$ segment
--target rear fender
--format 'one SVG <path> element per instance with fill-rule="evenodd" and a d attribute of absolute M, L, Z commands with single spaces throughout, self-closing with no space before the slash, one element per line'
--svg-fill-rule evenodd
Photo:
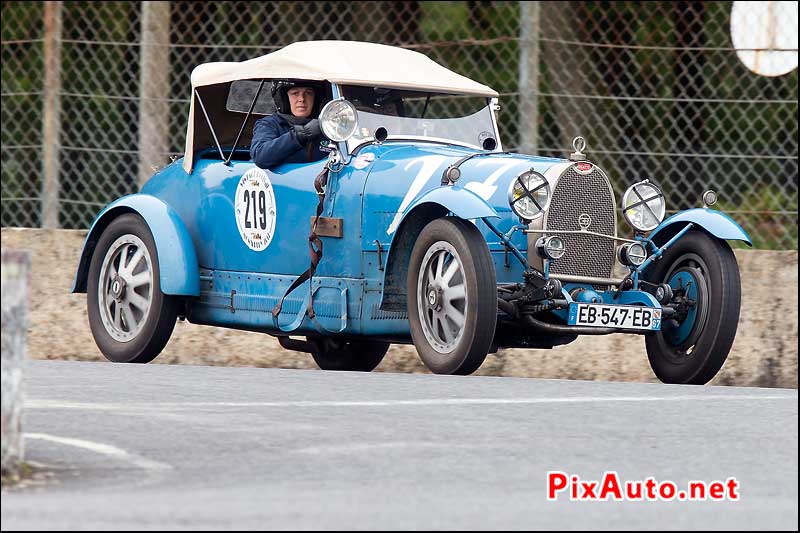
<path fill-rule="evenodd" d="M 72 290 L 73 293 L 86 293 L 89 266 L 97 243 L 106 227 L 116 218 L 126 213 L 135 213 L 142 217 L 148 226 L 154 238 L 159 265 L 161 291 L 170 295 L 199 296 L 199 269 L 195 249 L 189 233 L 180 217 L 174 209 L 156 197 L 144 194 L 134 194 L 119 199 L 107 206 L 96 218 L 84 242 L 77 273 Z"/>

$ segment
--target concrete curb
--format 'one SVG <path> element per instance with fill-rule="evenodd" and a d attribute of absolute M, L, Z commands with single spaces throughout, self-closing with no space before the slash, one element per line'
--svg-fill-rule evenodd
<path fill-rule="evenodd" d="M 736 250 L 742 277 L 743 302 L 737 337 L 725 367 L 710 384 L 746 386 L 797 388 L 797 367 L 798 255 L 796 251 Z M 96 347 L 88 327 L 85 294 L 70 294 L 85 231 L 2 228 L 3 245 L 30 249 L 32 254 L 31 299 L 28 332 L 28 352 L 33 359 L 105 360 Z M 604 337 L 584 337 L 569 345 L 551 350 L 504 350 L 489 356 L 477 374 L 483 375 L 616 381 L 656 382 L 647 360 L 643 339 L 639 336 L 612 335 Z M 154 363 L 295 368 L 317 368 L 309 355 L 283 350 L 274 338 L 263 334 L 208 327 L 179 322 L 168 345 Z M 428 372 L 418 360 L 414 347 L 395 345 L 377 371 L 400 372 Z"/>

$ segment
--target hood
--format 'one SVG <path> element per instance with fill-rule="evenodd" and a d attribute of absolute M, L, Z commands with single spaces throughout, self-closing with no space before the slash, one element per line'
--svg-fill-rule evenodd
<path fill-rule="evenodd" d="M 569 160 L 510 153 L 497 152 L 473 157 L 460 165 L 461 177 L 454 185 L 470 190 L 491 205 L 508 209 L 508 193 L 512 182 L 519 174 L 532 168 L 545 176 L 553 187 L 557 178 L 566 167 L 573 163 Z M 477 152 L 472 149 L 428 143 L 393 143 L 388 145 L 368 147 L 361 151 L 359 157 L 375 148 L 376 168 L 416 175 L 406 195 L 413 198 L 433 188 L 441 186 L 442 175 L 447 168 L 461 159 Z"/>

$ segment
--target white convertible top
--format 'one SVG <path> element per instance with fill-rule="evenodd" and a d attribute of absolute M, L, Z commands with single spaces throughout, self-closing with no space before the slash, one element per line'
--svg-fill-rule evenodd
<path fill-rule="evenodd" d="M 349 41 L 306 41 L 291 44 L 279 50 L 260 57 L 241 62 L 220 62 L 201 64 L 192 71 L 191 80 L 193 88 L 244 79 L 281 78 L 316 80 L 349 85 L 365 85 L 491 97 L 497 97 L 498 93 L 489 87 L 454 72 L 440 65 L 421 53 L 406 49 L 373 43 Z"/>
<path fill-rule="evenodd" d="M 493 89 L 443 67 L 423 54 L 407 49 L 372 43 L 349 41 L 306 41 L 294 43 L 272 53 L 242 62 L 217 62 L 202 64 L 196 67 L 191 74 L 192 93 L 183 166 L 188 173 L 192 171 L 194 151 L 211 140 L 207 133 L 195 134 L 196 115 L 194 89 L 249 79 L 297 79 L 326 81 L 339 84 L 398 88 L 431 92 L 489 97 L 497 97 L 498 93 Z M 225 125 L 217 125 L 214 119 L 219 118 L 219 111 L 212 111 L 212 106 L 203 98 L 215 128 L 228 129 Z M 220 137 L 228 137 L 223 132 Z"/>

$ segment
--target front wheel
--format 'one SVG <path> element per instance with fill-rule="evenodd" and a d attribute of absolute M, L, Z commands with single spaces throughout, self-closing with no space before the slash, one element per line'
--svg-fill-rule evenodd
<path fill-rule="evenodd" d="M 429 223 L 421 232 L 411 254 L 407 281 L 408 311 L 412 339 L 423 363 L 434 373 L 468 375 L 478 369 L 485 359 L 494 337 L 497 317 L 497 294 L 494 264 L 485 240 L 474 224 L 454 217 L 445 217 Z"/>
<path fill-rule="evenodd" d="M 87 303 L 90 327 L 97 345 L 106 358 L 113 362 L 136 363 L 147 363 L 156 357 L 166 344 L 174 328 L 179 304 L 175 298 L 162 293 L 160 289 L 160 273 L 155 243 L 149 228 L 142 218 L 134 214 L 125 214 L 116 219 L 103 231 L 92 257 L 88 274 Z"/>
<path fill-rule="evenodd" d="M 678 311 L 676 317 L 662 322 L 662 330 L 646 336 L 646 347 L 651 367 L 661 382 L 683 384 L 705 384 L 715 376 L 727 358 L 737 331 L 741 300 L 740 275 L 735 256 L 727 243 L 699 230 L 691 230 L 666 251 L 663 257 L 646 273 L 646 279 L 652 283 L 666 283 L 670 285 L 674 295 L 670 305 Z"/>

